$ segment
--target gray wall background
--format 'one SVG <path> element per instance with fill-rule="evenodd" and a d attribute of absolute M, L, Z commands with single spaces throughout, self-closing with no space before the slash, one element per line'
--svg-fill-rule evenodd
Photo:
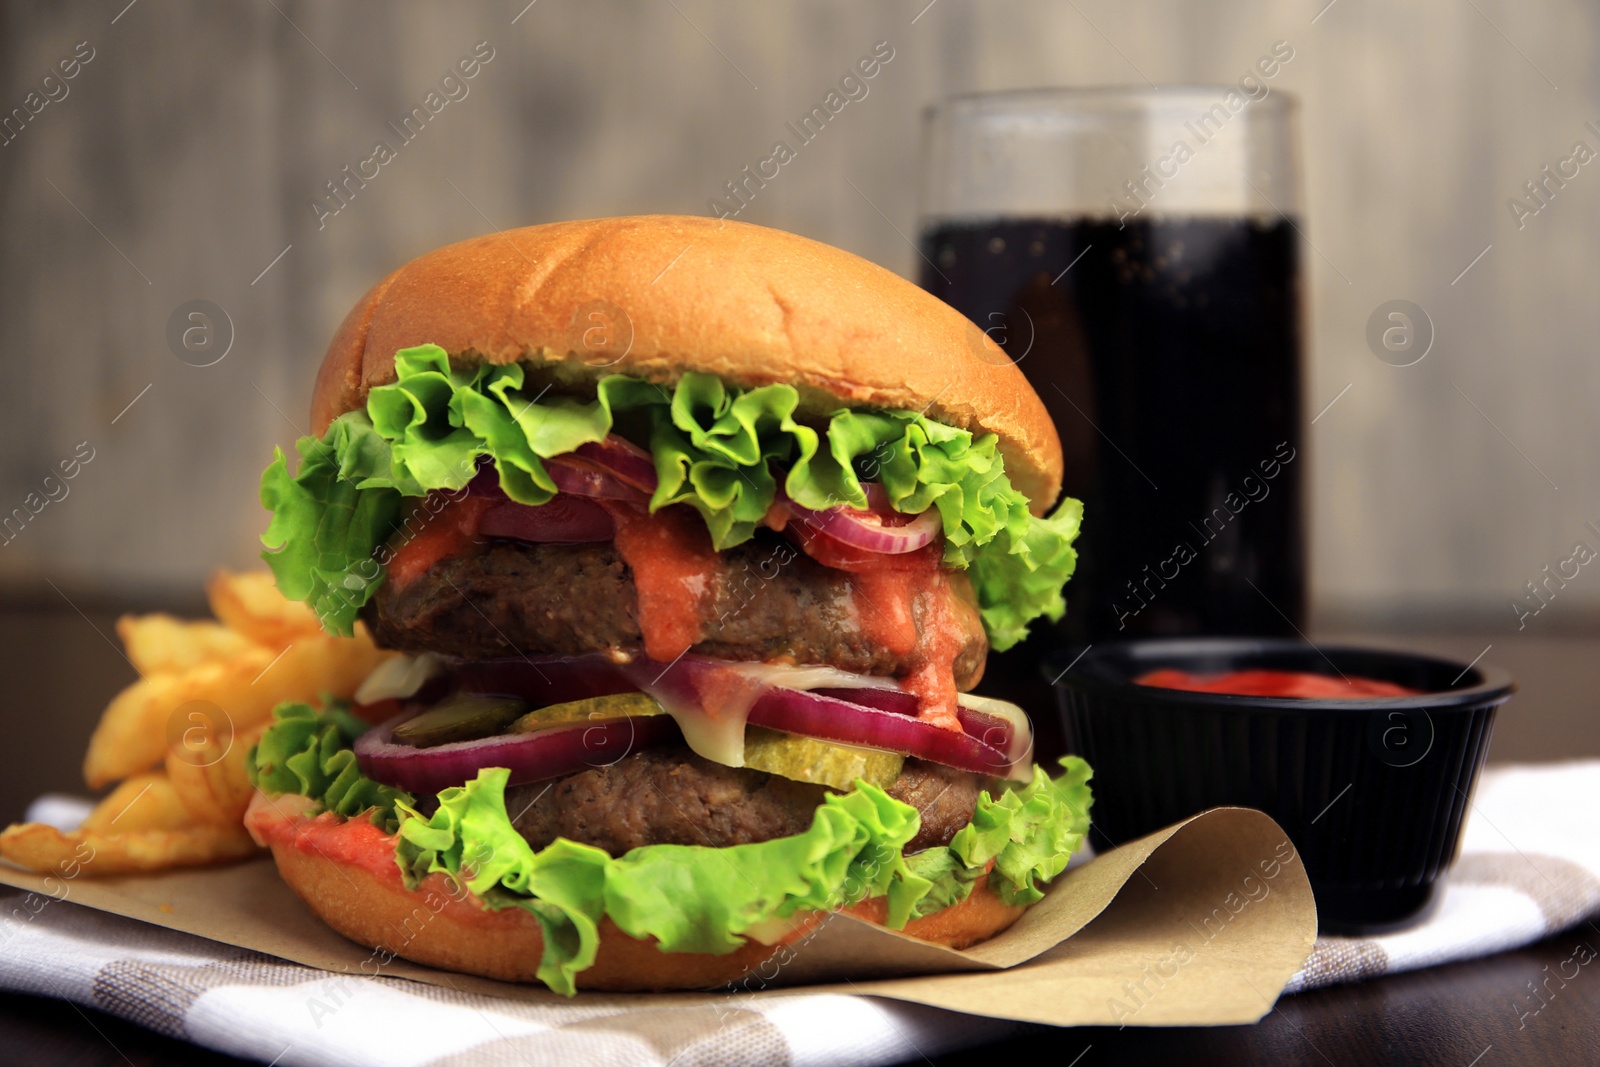
<path fill-rule="evenodd" d="M 1599 161 L 1587 165 L 1519 228 L 1506 202 L 1581 142 L 1600 152 L 1599 11 L 1593 4 L 1499 0 L 1423 3 L 962 2 L 714 4 L 696 0 L 455 4 L 111 2 L 0 5 L 0 111 L 10 112 L 85 40 L 95 55 L 0 153 L 0 514 L 18 506 L 85 441 L 94 458 L 0 553 L 0 593 L 176 599 L 190 598 L 210 566 L 249 563 L 264 520 L 253 493 L 271 449 L 305 430 L 311 376 L 342 313 L 384 271 L 437 245 L 496 228 L 571 217 L 662 211 L 698 213 L 742 165 L 754 162 L 878 40 L 890 41 L 895 59 L 740 217 L 799 231 L 913 275 L 919 109 L 947 93 L 1044 85 L 1235 81 L 1279 39 L 1296 49 L 1274 86 L 1302 96 L 1310 320 L 1307 419 L 1338 398 L 1311 429 L 1313 597 L 1321 618 L 1366 620 L 1398 612 L 1516 627 L 1511 600 L 1582 540 L 1600 550 L 1600 440 Z M 310 202 L 422 98 L 481 40 L 495 57 L 346 208 L 319 224 Z M 1363 336 L 1373 308 L 1397 297 L 1426 308 L 1438 337 L 1424 361 L 1401 370 L 1374 359 Z M 201 369 L 175 359 L 164 337 L 170 313 L 197 297 L 224 307 L 236 334 L 226 359 Z M 1600 616 L 1600 567 L 1586 567 L 1530 626 L 1574 625 Z"/>

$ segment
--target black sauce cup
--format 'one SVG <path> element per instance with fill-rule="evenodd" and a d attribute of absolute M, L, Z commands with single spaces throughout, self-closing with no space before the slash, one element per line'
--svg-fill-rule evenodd
<path fill-rule="evenodd" d="M 1300 854 L 1315 893 L 1321 930 L 1330 933 L 1374 933 L 1406 926 L 1427 914 L 1438 878 L 1455 858 L 1464 814 L 1489 746 L 1495 712 L 1515 690 L 1511 676 L 1497 668 L 1375 648 L 1314 646 L 1294 639 L 1189 638 L 1140 640 L 1061 651 L 1045 667 L 1057 690 L 1069 752 L 1081 755 L 1095 770 L 1092 842 L 1101 849 L 1136 838 L 1211 807 L 1238 804 L 1267 812 L 1284 828 Z M 1223 695 L 1137 685 L 1134 679 L 1162 667 L 1209 675 L 1247 669 L 1268 669 L 1376 679 L 1423 691 L 1415 696 L 1326 699 Z"/>

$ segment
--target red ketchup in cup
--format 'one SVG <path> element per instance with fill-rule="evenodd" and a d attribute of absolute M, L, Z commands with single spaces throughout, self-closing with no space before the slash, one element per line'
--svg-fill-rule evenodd
<path fill-rule="evenodd" d="M 1255 669 L 1234 671 L 1217 675 L 1199 675 L 1176 669 L 1165 668 L 1148 672 L 1135 679 L 1136 684 L 1155 687 L 1220 694 L 1302 698 L 1360 698 L 1416 695 L 1422 691 L 1375 679 L 1326 675 L 1318 673 Z"/>

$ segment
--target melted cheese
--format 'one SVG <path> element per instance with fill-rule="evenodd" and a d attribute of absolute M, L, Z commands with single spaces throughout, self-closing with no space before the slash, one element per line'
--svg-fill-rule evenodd
<path fill-rule="evenodd" d="M 354 693 L 354 701 L 361 704 L 373 704 L 385 700 L 409 698 L 417 693 L 425 683 L 437 675 L 443 668 L 442 660 L 432 652 L 415 656 L 400 654 L 386 659 L 373 670 Z"/>
<path fill-rule="evenodd" d="M 661 672 L 653 682 L 646 678 L 642 687 L 676 720 L 689 747 L 704 758 L 732 767 L 744 767 L 745 729 L 751 708 L 768 689 L 776 687 L 804 691 L 822 688 L 873 688 L 899 691 L 901 687 L 892 679 L 862 676 L 823 666 L 796 667 L 757 663 L 719 663 L 707 670 L 695 665 L 700 672 L 695 685 L 662 684 L 673 667 Z"/>
<path fill-rule="evenodd" d="M 1006 755 L 1012 771 L 1005 777 L 1026 781 L 1031 775 L 1031 759 L 1034 742 L 1031 723 L 1026 714 L 1018 705 L 1005 701 L 969 693 L 960 693 L 957 698 L 958 705 L 1006 721 L 1011 727 L 1011 741 Z"/>

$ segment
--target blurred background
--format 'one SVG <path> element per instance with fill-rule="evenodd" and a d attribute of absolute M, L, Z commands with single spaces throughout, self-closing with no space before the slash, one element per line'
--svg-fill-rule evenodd
<path fill-rule="evenodd" d="M 1235 83 L 1280 41 L 1293 51 L 1271 88 L 1300 96 L 1308 340 L 1306 412 L 1312 633 L 1381 632 L 1468 658 L 1486 649 L 1523 678 L 1522 706 L 1552 716 L 1496 756 L 1561 756 L 1563 716 L 1589 715 L 1597 667 L 1549 681 L 1541 658 L 1587 648 L 1600 627 L 1600 566 L 1560 583 L 1536 617 L 1515 608 L 1582 543 L 1600 551 L 1599 233 L 1600 9 L 1591 4 L 1288 2 L 970 2 L 710 4 L 701 0 L 432 4 L 113 0 L 107 3 L 0 3 L 0 320 L 7 416 L 0 420 L 0 518 L 25 508 L 0 543 L 0 633 L 18 745 L 7 758 L 68 789 L 82 738 L 112 691 L 132 677 L 109 626 L 120 609 L 202 611 L 201 582 L 212 567 L 250 565 L 265 518 L 254 493 L 271 451 L 307 430 L 311 378 L 342 315 L 372 282 L 408 258 L 465 236 L 550 220 L 648 212 L 709 214 L 734 180 L 883 41 L 893 59 L 739 216 L 833 243 L 915 278 L 920 109 L 951 93 L 1053 85 Z M 1365 339 L 1373 310 L 1397 298 L 1420 305 L 1436 332 L 1427 358 L 1403 369 L 1378 360 Z M 216 363 L 175 357 L 168 324 L 197 299 L 222 310 Z M 372 179 L 330 194 L 383 140 L 399 146 Z M 0 815 L 24 801 L 33 779 L 0 795 Z M 440 86 L 461 59 L 477 59 L 477 74 Z"/>

